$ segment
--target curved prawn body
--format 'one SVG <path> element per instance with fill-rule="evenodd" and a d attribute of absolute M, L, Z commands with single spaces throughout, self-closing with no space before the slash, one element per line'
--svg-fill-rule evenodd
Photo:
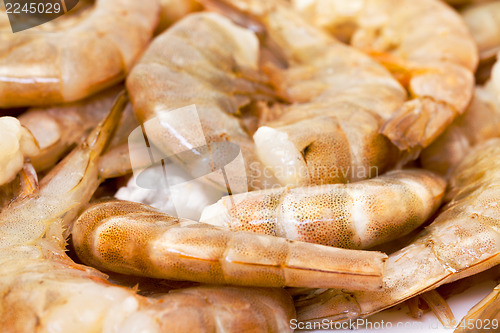
<path fill-rule="evenodd" d="M 383 289 L 379 292 L 345 292 L 340 290 L 330 289 L 299 291 L 296 300 L 298 319 L 302 321 L 312 321 L 327 318 L 334 320 L 344 320 L 367 316 L 404 301 L 414 296 L 436 288 L 440 285 L 478 273 L 500 263 L 500 212 L 498 204 L 500 177 L 500 161 L 496 158 L 500 152 L 500 139 L 493 139 L 475 147 L 456 169 L 451 179 L 451 194 L 453 199 L 431 225 L 426 228 L 411 244 L 390 255 L 384 276 Z"/>
<path fill-rule="evenodd" d="M 259 128 L 253 136 L 259 158 L 283 186 L 302 186 L 355 181 L 376 176 L 376 171 L 382 173 L 395 164 L 399 152 L 386 138 L 379 133 L 381 126 L 406 99 L 405 91 L 383 66 L 364 54 L 335 40 L 320 29 L 306 22 L 293 11 L 287 3 L 279 1 L 204 1 L 235 20 L 242 16 L 248 21 L 247 25 L 260 26 L 265 35 L 284 57 L 287 67 L 283 68 L 267 63 L 263 67 L 275 89 L 291 103 L 283 106 L 283 115 Z"/>
<path fill-rule="evenodd" d="M 300 188 L 282 188 L 274 190 L 255 191 L 222 198 L 218 203 L 205 208 L 200 221 L 231 228 L 233 230 L 245 230 L 282 237 L 289 239 L 345 248 L 361 249 L 384 243 L 407 234 L 429 218 L 440 205 L 446 186 L 445 181 L 433 173 L 422 170 L 404 170 L 390 172 L 379 177 L 350 184 L 337 184 Z"/>
<path fill-rule="evenodd" d="M 391 71 L 407 89 L 410 99 L 399 108 L 383 126 L 382 133 L 402 150 L 417 150 L 428 145 L 442 133 L 455 117 L 464 112 L 470 101 L 474 87 L 474 78 L 473 74 L 478 62 L 477 48 L 474 41 L 461 17 L 444 3 L 434 0 L 415 1 L 409 0 L 363 0 L 351 2 L 321 0 L 311 1 L 295 0 L 293 4 L 311 22 L 326 29 L 341 39 L 373 56 Z"/>
<path fill-rule="evenodd" d="M 48 105 L 80 100 L 121 81 L 151 39 L 159 11 L 159 3 L 155 0 L 148 0 L 140 2 L 132 0 L 98 0 L 93 3 L 83 1 L 72 11 L 57 19 L 26 31 L 12 33 L 5 11 L 0 11 L 0 107 Z"/>
<path fill-rule="evenodd" d="M 491 293 L 472 308 L 458 325 L 454 333 L 466 333 L 485 332 L 499 327 L 500 315 L 500 285 L 495 287 L 492 293 Z"/>
<path fill-rule="evenodd" d="M 238 145 L 244 164 L 235 159 L 227 166 L 230 182 L 243 192 L 264 186 L 264 174 L 262 166 L 256 156 L 253 142 L 235 115 L 239 109 L 251 101 L 251 96 L 271 94 L 270 88 L 266 85 L 262 76 L 258 74 L 258 41 L 254 33 L 233 24 L 228 19 L 214 13 L 195 13 L 187 16 L 155 39 L 127 78 L 127 86 L 137 118 L 142 123 L 147 139 L 168 156 L 177 155 L 183 152 L 196 150 L 196 148 L 222 142 L 229 142 Z M 205 179 L 211 183 L 225 188 L 225 179 L 214 167 L 211 173 Z M 195 164 L 178 157 L 178 163 L 189 169 Z M 212 166 L 213 160 L 206 163 Z M 188 107 L 194 104 L 194 108 Z"/>
<path fill-rule="evenodd" d="M 19 121 L 13 117 L 6 116 L 4 117 L 0 117 L 0 186 L 8 183 L 14 180 L 19 171 L 23 168 L 25 157 L 32 156 L 38 154 L 39 148 L 37 141 L 27 128 L 21 125 Z"/>
<path fill-rule="evenodd" d="M 497 52 L 500 51 L 500 1 L 493 1 L 490 2 L 474 4 L 465 8 L 461 12 L 463 18 L 469 28 L 474 39 L 478 47 L 479 53 L 479 57 L 482 62 L 495 57 Z"/>
<path fill-rule="evenodd" d="M 75 223 L 72 234 L 73 243 L 76 251 L 81 260 L 93 267 L 124 274 L 176 280 L 184 280 L 208 283 L 272 287 L 294 286 L 303 287 L 336 285 L 350 289 L 374 290 L 379 288 L 386 256 L 380 252 L 348 250 L 327 247 L 315 244 L 288 241 L 281 238 L 245 232 L 235 232 L 194 221 L 176 218 L 143 204 L 121 201 L 112 201 L 94 205 L 85 211 Z"/>
<path fill-rule="evenodd" d="M 453 169 L 466 155 L 474 145 L 487 140 L 491 138 L 500 136 L 500 88 L 500 66 L 500 61 L 493 67 L 491 79 L 483 86 L 476 86 L 475 93 L 473 99 L 466 112 L 455 120 L 443 134 L 421 153 L 420 160 L 423 167 L 448 177 Z"/>

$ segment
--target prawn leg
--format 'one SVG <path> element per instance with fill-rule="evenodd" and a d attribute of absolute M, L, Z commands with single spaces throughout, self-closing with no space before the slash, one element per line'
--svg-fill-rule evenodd
<path fill-rule="evenodd" d="M 71 223 L 77 215 L 80 208 L 88 202 L 101 181 L 98 175 L 98 157 L 108 143 L 121 117 L 122 112 L 128 100 L 124 93 L 117 100 L 110 113 L 102 124 L 93 131 L 79 148 L 75 150 L 60 163 L 45 177 L 40 182 L 40 189 L 28 197 L 14 202 L 6 209 L 0 213 L 0 233 L 2 237 L 0 241 L 0 247 L 18 243 L 32 242 L 42 238 L 48 231 L 48 227 L 58 227 L 60 231 L 70 228 Z M 55 235 L 62 242 L 61 235 Z"/>
<path fill-rule="evenodd" d="M 495 287 L 492 293 L 487 296 L 472 308 L 457 326 L 458 327 L 453 333 L 471 333 L 488 331 L 491 329 L 498 329 L 500 318 L 500 285 Z"/>

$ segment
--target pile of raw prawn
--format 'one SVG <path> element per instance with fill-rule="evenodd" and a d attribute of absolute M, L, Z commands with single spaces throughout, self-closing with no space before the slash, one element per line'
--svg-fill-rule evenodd
<path fill-rule="evenodd" d="M 404 302 L 416 318 L 430 308 L 445 327 L 455 327 L 457 332 L 475 332 L 485 328 L 469 324 L 482 322 L 499 329 L 500 287 L 478 304 L 461 320 L 455 317 L 437 288 L 488 270 L 499 280 L 500 244 L 500 59 L 500 1 L 380 0 L 199 0 L 84 0 L 62 17 L 25 31 L 12 34 L 5 9 L 0 8 L 0 331 L 5 332 L 291 332 L 293 323 L 340 322 L 364 318 Z"/>

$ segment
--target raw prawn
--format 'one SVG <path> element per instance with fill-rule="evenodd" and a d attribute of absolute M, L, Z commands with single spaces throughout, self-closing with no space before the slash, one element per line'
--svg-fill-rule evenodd
<path fill-rule="evenodd" d="M 294 286 L 299 287 L 324 287 L 331 285 L 349 289 L 374 290 L 379 289 L 386 256 L 380 252 L 347 250 L 300 242 L 292 242 L 281 238 L 244 232 L 235 232 L 205 224 L 175 217 L 160 212 L 152 207 L 138 203 L 121 201 L 112 201 L 93 205 L 83 213 L 75 223 L 72 233 L 73 244 L 77 254 L 82 261 L 93 267 L 123 274 L 175 280 L 184 280 L 208 283 L 272 287 Z"/>
<path fill-rule="evenodd" d="M 331 289 L 307 290 L 299 290 L 296 295 L 298 321 L 317 321 L 327 318 L 334 320 L 345 320 L 368 316 L 444 284 L 481 272 L 500 263 L 500 235 L 498 230 L 500 222 L 499 190 L 500 178 L 500 161 L 497 157 L 500 153 L 500 139 L 493 139 L 475 147 L 471 153 L 465 158 L 455 170 L 451 178 L 450 191 L 453 199 L 430 226 L 425 229 L 411 244 L 390 255 L 384 276 L 384 288 L 378 292 L 353 292 Z"/>
<path fill-rule="evenodd" d="M 19 120 L 13 117 L 5 116 L 7 117 L 0 117 L 0 186 L 12 181 L 23 167 L 24 162 L 26 157 L 32 156 L 38 154 L 39 148 L 37 142 L 29 130 L 20 124 Z"/>
<path fill-rule="evenodd" d="M 157 0 L 138 1 L 134 0 L 96 0 L 95 2 L 81 1 L 77 8 L 57 19 L 25 31 L 15 33 L 11 31 L 5 10 L 0 10 L 0 107 L 44 105 L 75 101 L 89 96 L 94 93 L 116 84 L 123 79 L 150 40 L 158 20 L 159 5 Z"/>
<path fill-rule="evenodd" d="M 420 148 L 427 146 L 441 134 L 456 116 L 463 113 L 471 100 L 474 87 L 474 78 L 473 74 L 478 62 L 477 47 L 463 19 L 450 7 L 438 0 L 359 0 L 355 1 L 307 0 L 294 0 L 293 5 L 303 16 L 316 25 L 324 28 L 341 39 L 373 56 L 388 68 L 407 89 L 410 99 L 395 112 L 382 128 L 382 133 L 386 136 L 402 150 L 418 152 Z"/>
<path fill-rule="evenodd" d="M 444 133 L 433 142 L 430 146 L 423 150 L 420 156 L 420 161 L 423 167 L 443 175 L 449 176 L 454 167 L 462 160 L 473 146 L 488 139 L 500 136 L 500 61 L 493 67 L 491 79 L 483 86 L 477 86 L 475 90 L 475 94 L 471 103 L 466 112 L 455 120 Z"/>
<path fill-rule="evenodd" d="M 279 332 L 289 330 L 289 322 L 294 316 L 293 304 L 286 292 L 278 289 L 247 289 L 232 287 L 199 287 L 177 290 L 169 294 L 148 298 L 137 295 L 132 289 L 114 286 L 105 280 L 105 275 L 91 268 L 76 264 L 65 254 L 63 233 L 70 225 L 80 209 L 91 197 L 99 183 L 97 158 L 103 150 L 119 120 L 121 111 L 125 108 L 126 100 L 122 95 L 104 123 L 96 128 L 84 143 L 67 157 L 42 180 L 39 189 L 33 189 L 31 194 L 18 199 L 0 212 L 0 273 L 1 277 L 0 326 L 4 332 L 36 332 L 59 331 L 84 332 L 135 332 L 139 331 L 158 332 L 188 331 L 239 332 L 244 328 L 262 332 Z"/>
<path fill-rule="evenodd" d="M 256 191 L 225 197 L 203 211 L 201 221 L 229 228 L 233 230 L 244 230 L 283 237 L 289 239 L 346 248 L 366 248 L 389 241 L 407 234 L 428 219 L 440 205 L 446 186 L 445 180 L 432 173 L 421 169 L 392 171 L 379 177 L 349 184 L 335 184 L 312 187 L 296 188 L 281 188 L 273 190 Z"/>
<path fill-rule="evenodd" d="M 362 53 L 337 42 L 320 30 L 306 23 L 283 3 L 260 2 L 269 12 L 259 13 L 259 22 L 246 22 L 248 26 L 263 25 L 262 29 L 273 40 L 290 65 L 286 70 L 269 64 L 264 69 L 270 79 L 261 78 L 258 74 L 259 43 L 254 33 L 237 26 L 224 17 L 213 13 L 194 14 L 183 19 L 155 40 L 128 78 L 127 85 L 138 118 L 144 123 L 158 117 L 163 125 L 158 124 L 147 133 L 153 143 L 170 154 L 191 149 L 199 144 L 199 139 L 193 136 L 193 121 L 179 120 L 179 113 L 175 117 L 167 111 L 193 103 L 198 111 L 204 135 L 208 142 L 229 141 L 238 144 L 243 152 L 250 189 L 266 188 L 261 179 L 271 171 L 281 184 L 294 186 L 351 181 L 372 177 L 396 163 L 397 150 L 386 138 L 379 134 L 380 127 L 405 100 L 405 91 L 386 69 Z M 254 144 L 233 115 L 253 100 L 265 99 L 266 87 L 257 78 L 272 83 L 275 93 L 294 104 L 283 104 L 284 114 L 274 122 L 258 129 L 254 136 L 258 157 L 255 156 Z M 231 174 L 241 175 L 244 170 L 240 167 L 232 170 Z M 222 13 L 232 17 L 232 12 L 223 8 Z M 186 127 L 181 130 L 174 125 L 181 123 Z M 215 7 L 225 6 L 220 2 L 216 2 Z M 227 6 L 238 5 L 228 1 Z M 263 169 L 259 160 L 267 167 Z"/>

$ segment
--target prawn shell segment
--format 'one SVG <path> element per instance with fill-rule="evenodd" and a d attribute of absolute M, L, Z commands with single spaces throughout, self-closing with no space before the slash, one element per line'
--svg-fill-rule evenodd
<path fill-rule="evenodd" d="M 162 332 L 239 332 L 244 331 L 267 332 L 290 332 L 290 320 L 295 318 L 295 311 L 290 297 L 285 290 L 269 288 L 248 288 L 229 286 L 200 286 L 196 287 L 176 289 L 163 296 L 158 297 L 159 304 L 150 307 L 157 311 Z"/>
<path fill-rule="evenodd" d="M 83 8 L 74 15 L 71 11 L 58 19 L 26 31 L 13 34 L 1 17 L 0 20 L 0 107 L 12 107 L 55 104 L 79 100 L 115 84 L 124 78 L 151 38 L 158 19 L 159 5 L 156 0 L 135 1 L 131 0 L 98 0 L 89 8 Z M 82 0 L 80 6 L 85 7 Z M 0 17 L 6 14 L 0 12 Z"/>

